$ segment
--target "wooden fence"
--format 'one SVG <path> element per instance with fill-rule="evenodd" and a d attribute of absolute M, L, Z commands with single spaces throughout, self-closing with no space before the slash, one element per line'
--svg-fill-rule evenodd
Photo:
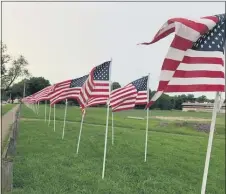
<path fill-rule="evenodd" d="M 3 193 L 12 191 L 13 185 L 13 160 L 16 153 L 16 144 L 19 131 L 19 123 L 20 117 L 21 105 L 20 103 L 18 110 L 16 111 L 13 124 L 12 123 L 11 128 L 8 140 L 6 144 L 2 150 L 3 150 L 2 157 L 2 164 L 1 168 L 2 176 L 1 178 L 2 188 Z"/>

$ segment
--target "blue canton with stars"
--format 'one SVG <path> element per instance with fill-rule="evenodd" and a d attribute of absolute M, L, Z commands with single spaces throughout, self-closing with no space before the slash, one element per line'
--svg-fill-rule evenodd
<path fill-rule="evenodd" d="M 147 86 L 148 76 L 144 76 L 146 77 L 143 77 L 139 79 L 132 82 L 130 83 L 134 85 L 138 92 L 139 91 L 146 91 L 147 90 Z"/>
<path fill-rule="evenodd" d="M 193 50 L 206 51 L 219 51 L 224 52 L 225 40 L 225 14 L 216 15 L 216 18 L 217 16 L 219 20 L 214 28 L 203 35 L 194 43 L 192 48 Z"/>
<path fill-rule="evenodd" d="M 109 70 L 111 61 L 108 61 L 96 67 L 94 71 L 94 78 L 92 79 L 96 80 L 100 80 L 99 81 L 103 80 L 104 81 L 108 81 L 109 79 Z"/>
<path fill-rule="evenodd" d="M 70 86 L 70 88 L 77 87 L 82 87 L 85 81 L 87 80 L 88 76 L 89 75 L 85 75 L 85 76 L 78 78 L 72 80 Z"/>

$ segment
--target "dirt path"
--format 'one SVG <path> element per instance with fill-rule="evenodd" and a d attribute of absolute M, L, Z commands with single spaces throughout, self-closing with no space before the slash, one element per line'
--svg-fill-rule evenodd
<path fill-rule="evenodd" d="M 2 117 L 1 122 L 2 130 L 1 128 L 2 132 L 2 135 L 1 142 L 2 140 L 1 145 L 3 141 L 4 143 L 6 136 L 7 138 L 8 132 L 9 134 L 11 124 L 14 122 L 15 118 L 15 114 L 17 110 L 19 107 L 19 105 L 17 105 L 14 107 L 5 114 Z"/>
<path fill-rule="evenodd" d="M 165 120 L 169 120 L 176 121 L 176 120 L 181 121 L 211 121 L 211 119 L 200 118 L 188 117 L 168 117 L 160 116 L 157 116 L 153 117 L 153 118 Z"/>

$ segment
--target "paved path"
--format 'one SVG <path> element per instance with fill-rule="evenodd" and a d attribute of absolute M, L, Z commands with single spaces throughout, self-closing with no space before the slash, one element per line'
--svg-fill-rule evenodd
<path fill-rule="evenodd" d="M 2 124 L 1 122 L 2 129 L 1 127 L 2 132 L 2 136 L 1 141 L 2 139 L 1 145 L 3 141 L 4 143 L 6 136 L 7 138 L 8 132 L 9 134 L 11 124 L 13 123 L 15 119 L 15 115 L 17 110 L 19 107 L 19 105 L 17 105 L 14 107 L 5 114 L 2 116 L 1 120 Z"/>

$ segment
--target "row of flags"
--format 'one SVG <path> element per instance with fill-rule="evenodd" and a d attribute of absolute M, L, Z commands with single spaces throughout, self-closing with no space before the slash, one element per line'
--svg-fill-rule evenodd
<path fill-rule="evenodd" d="M 127 110 L 132 108 L 136 105 L 143 105 L 147 104 L 147 97 L 148 89 L 147 91 L 148 80 L 148 76 L 141 78 L 130 83 L 124 87 L 111 91 L 112 86 L 109 79 L 110 77 L 110 71 L 111 61 L 107 61 L 102 64 L 95 67 L 91 70 L 89 74 L 76 79 L 66 80 L 45 88 L 42 90 L 34 94 L 23 99 L 24 102 L 33 103 L 37 103 L 44 100 L 49 100 L 51 106 L 55 104 L 60 101 L 68 99 L 74 99 L 78 101 L 83 112 L 87 107 L 98 105 L 108 104 L 109 102 L 113 112 L 123 110 Z"/>
<path fill-rule="evenodd" d="M 224 59 L 225 33 L 225 14 L 218 15 L 205 17 L 193 20 L 182 18 L 177 18 L 169 19 L 162 27 L 151 42 L 145 43 L 141 43 L 141 45 L 148 45 L 153 44 L 172 33 L 176 32 L 166 57 L 163 62 L 159 83 L 157 91 L 148 104 L 147 101 L 147 95 L 149 88 L 147 88 L 148 80 L 147 76 L 134 81 L 123 87 L 111 92 L 111 87 L 110 78 L 111 74 L 110 69 L 111 65 L 111 61 L 106 62 L 93 68 L 89 74 L 76 79 L 66 80 L 48 87 L 22 100 L 33 103 L 45 100 L 50 100 L 51 105 L 63 100 L 72 98 L 78 101 L 82 110 L 90 106 L 109 103 L 113 111 L 118 111 L 130 109 L 139 104 L 147 104 L 146 108 L 150 107 L 164 92 L 215 92 L 225 92 Z"/>

